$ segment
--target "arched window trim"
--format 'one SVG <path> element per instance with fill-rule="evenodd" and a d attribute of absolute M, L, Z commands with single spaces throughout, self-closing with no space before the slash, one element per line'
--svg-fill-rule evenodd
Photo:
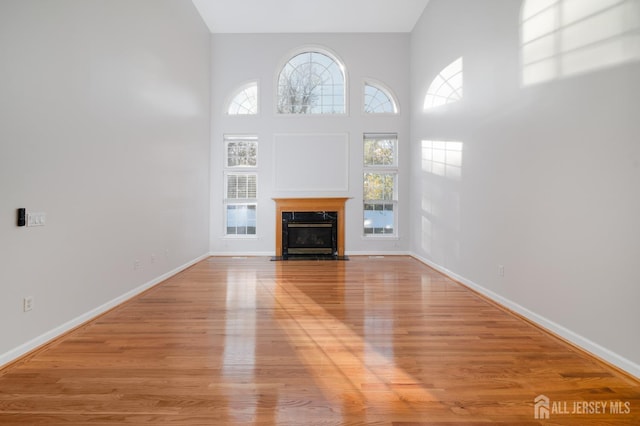
<path fill-rule="evenodd" d="M 224 114 L 231 117 L 254 117 L 260 114 L 260 88 L 258 80 L 252 80 L 244 83 L 239 86 L 228 96 L 226 101 L 224 105 Z M 237 96 L 241 94 L 244 91 L 252 86 L 256 87 L 256 114 L 230 114 L 229 110 Z"/>
<path fill-rule="evenodd" d="M 309 117 L 333 117 L 331 116 L 343 117 L 349 115 L 349 91 L 349 78 L 348 71 L 343 60 L 332 50 L 324 46 L 311 44 L 298 47 L 288 52 L 278 64 L 274 77 L 273 85 L 275 94 L 273 103 L 274 115 L 280 117 L 296 117 L 300 116 Z M 279 81 L 280 75 L 285 66 L 295 57 L 301 54 L 310 52 L 314 52 L 322 54 L 333 60 L 338 66 L 342 72 L 344 80 L 344 113 L 325 113 L 301 114 L 279 113 L 278 108 L 279 97 L 278 92 Z"/>
<path fill-rule="evenodd" d="M 368 115 L 400 115 L 400 106 L 396 96 L 394 92 L 390 89 L 388 85 L 378 80 L 371 78 L 365 78 L 362 85 L 362 110 L 363 114 Z M 394 112 L 370 113 L 365 110 L 366 105 L 365 102 L 365 94 L 364 90 L 367 85 L 371 86 L 376 88 L 385 94 L 390 100 L 393 104 Z"/>

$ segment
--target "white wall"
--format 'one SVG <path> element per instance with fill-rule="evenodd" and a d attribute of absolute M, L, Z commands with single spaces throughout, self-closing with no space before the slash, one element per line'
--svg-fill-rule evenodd
<path fill-rule="evenodd" d="M 509 0 L 431 0 L 412 35 L 412 108 L 411 147 L 412 159 L 412 226 L 415 230 L 412 249 L 417 256 L 448 271 L 466 282 L 549 328 L 636 375 L 640 375 L 640 342 L 638 338 L 640 290 L 637 265 L 640 258 L 640 119 L 640 65 L 636 60 L 527 86 L 520 85 L 519 38 L 520 2 Z M 429 84 L 441 69 L 459 56 L 464 56 L 464 100 L 430 112 L 423 112 L 423 101 Z M 421 140 L 451 140 L 463 142 L 461 179 L 450 179 L 423 171 Z M 504 265 L 504 278 L 498 275 L 498 265 Z M 637 52 L 628 52 L 637 60 Z"/>
<path fill-rule="evenodd" d="M 208 252 L 210 36 L 191 2 L 164 0 L 111 1 L 57 0 L 4 0 L 0 5 L 0 212 L 0 365 L 60 332 L 115 300 Z M 18 207 L 47 213 L 46 227 L 17 228 L 15 216 Z M 31 312 L 22 313 L 22 298 L 33 295 L 36 305 Z M 140 261 L 140 267 L 134 271 L 134 260 Z"/>
<path fill-rule="evenodd" d="M 213 65 L 212 72 L 212 129 L 211 252 L 218 254 L 246 253 L 272 255 L 275 251 L 275 205 L 271 197 L 352 197 L 346 204 L 346 253 L 408 252 L 410 238 L 408 193 L 409 183 L 409 69 L 409 34 L 214 34 L 212 38 Z M 298 48 L 317 46 L 335 54 L 345 64 L 348 81 L 348 114 L 344 116 L 278 116 L 275 112 L 276 101 L 274 96 L 277 76 L 281 68 Z M 400 174 L 399 239 L 365 240 L 362 236 L 362 136 L 364 132 L 397 132 L 399 136 Z M 223 182 L 224 148 L 223 136 L 227 134 L 257 134 L 259 139 L 258 190 L 259 194 L 257 239 L 225 238 L 224 233 Z M 296 182 L 285 190 L 277 188 L 273 140 L 291 140 L 287 134 L 303 134 L 304 142 L 327 136 L 330 140 L 341 139 L 337 135 L 346 135 L 348 142 L 348 162 L 337 161 L 334 169 L 327 171 L 342 176 L 346 173 L 346 190 L 340 190 L 344 179 L 337 177 L 330 179 L 331 190 L 308 190 L 310 183 L 318 180 L 310 176 L 300 180 L 300 190 L 296 190 Z M 366 116 L 362 111 L 363 84 L 365 78 L 372 78 L 383 83 L 391 89 L 399 100 L 401 113 L 397 116 Z M 233 92 L 247 82 L 257 80 L 259 85 L 260 109 L 258 116 L 249 117 L 227 116 L 224 107 Z M 314 164 L 318 157 L 313 150 L 304 155 L 279 159 L 277 164 Z M 318 168 L 306 167 L 311 172 Z"/>

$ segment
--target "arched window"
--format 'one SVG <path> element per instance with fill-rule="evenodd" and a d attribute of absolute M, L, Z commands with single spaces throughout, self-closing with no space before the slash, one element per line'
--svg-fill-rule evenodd
<path fill-rule="evenodd" d="M 637 41 L 640 24 L 640 3 L 636 0 L 525 0 L 522 5 L 521 14 L 521 41 L 522 81 L 523 85 L 539 83 L 640 59 L 640 45 Z"/>
<path fill-rule="evenodd" d="M 461 100 L 463 96 L 463 58 L 460 57 L 442 70 L 431 83 L 426 95 L 423 108 L 425 110 L 451 103 Z"/>
<path fill-rule="evenodd" d="M 228 105 L 227 112 L 230 115 L 256 115 L 258 112 L 258 87 L 257 82 L 252 82 L 245 85 L 236 91 Z"/>
<path fill-rule="evenodd" d="M 398 112 L 397 104 L 389 90 L 385 88 L 382 84 L 376 82 L 368 81 L 364 85 L 364 97 L 363 104 L 365 113 L 377 114 L 380 113 L 397 114 Z"/>
<path fill-rule="evenodd" d="M 345 91 L 345 76 L 342 65 L 338 61 L 327 54 L 317 51 L 306 51 L 296 55 L 289 60 L 280 71 L 278 79 L 278 93 L 277 112 L 283 114 L 344 114 L 346 110 Z"/>

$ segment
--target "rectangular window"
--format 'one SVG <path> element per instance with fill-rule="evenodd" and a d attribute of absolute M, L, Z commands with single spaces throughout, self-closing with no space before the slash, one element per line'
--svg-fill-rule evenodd
<path fill-rule="evenodd" d="M 365 167 L 396 167 L 396 157 L 397 135 L 384 134 L 380 135 L 365 134 L 364 139 L 364 163 Z"/>
<path fill-rule="evenodd" d="M 257 174 L 253 173 L 226 173 L 226 200 L 251 199 L 255 199 L 257 196 Z"/>
<path fill-rule="evenodd" d="M 249 167 L 253 168 L 257 167 L 257 137 L 253 136 L 230 136 L 225 136 L 226 156 L 226 168 L 236 168 Z"/>
<path fill-rule="evenodd" d="M 364 143 L 364 151 L 363 197 L 364 201 L 363 208 L 363 232 L 365 236 L 397 236 L 397 178 L 398 174 L 397 159 L 397 134 L 365 134 L 363 139 Z"/>
<path fill-rule="evenodd" d="M 226 204 L 226 235 L 256 235 L 256 203 L 252 204 Z"/>
<path fill-rule="evenodd" d="M 258 175 L 256 171 L 257 165 L 257 136 L 247 136 L 225 135 L 225 146 L 224 191 L 225 229 L 226 236 L 255 236 L 257 231 L 257 183 Z"/>
<path fill-rule="evenodd" d="M 384 204 L 364 203 L 364 234 L 367 235 L 394 234 L 394 225 L 395 221 L 394 212 L 394 204 Z"/>

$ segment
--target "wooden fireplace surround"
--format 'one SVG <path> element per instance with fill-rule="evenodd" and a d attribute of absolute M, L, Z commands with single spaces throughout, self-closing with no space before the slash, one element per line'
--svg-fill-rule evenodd
<path fill-rule="evenodd" d="M 273 198 L 276 204 L 276 225 L 275 252 L 276 257 L 282 256 L 282 212 L 312 212 L 333 211 L 337 212 L 337 220 L 338 224 L 337 235 L 337 246 L 338 256 L 345 256 L 345 238 L 344 233 L 345 204 L 348 197 L 333 197 L 329 198 Z"/>

